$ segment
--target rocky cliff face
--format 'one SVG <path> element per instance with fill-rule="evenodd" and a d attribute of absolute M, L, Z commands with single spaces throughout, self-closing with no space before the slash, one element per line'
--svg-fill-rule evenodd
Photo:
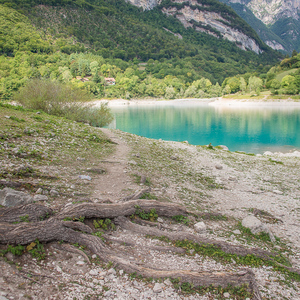
<path fill-rule="evenodd" d="M 162 0 L 125 0 L 126 2 L 130 2 L 132 4 L 136 6 L 141 7 L 145 10 L 150 10 L 157 6 L 159 4 L 160 4 Z"/>
<path fill-rule="evenodd" d="M 239 47 L 244 50 L 251 50 L 258 54 L 262 52 L 256 40 L 250 37 L 238 29 L 231 25 L 231 21 L 223 17 L 220 11 L 216 12 L 210 9 L 210 6 L 201 4 L 201 1 L 193 0 L 173 0 L 172 4 L 182 4 L 172 6 L 168 5 L 160 7 L 165 14 L 173 16 L 180 20 L 185 27 L 192 27 L 198 31 L 204 32 L 219 38 L 221 37 L 235 43 Z M 162 0 L 126 0 L 134 5 L 141 7 L 145 10 L 151 9 L 160 4 L 161 4 Z"/>
<path fill-rule="evenodd" d="M 262 51 L 256 41 L 243 33 L 231 27 L 227 20 L 222 17 L 219 13 L 208 11 L 204 11 L 197 9 L 193 9 L 189 6 L 185 6 L 181 9 L 173 8 L 163 8 L 162 11 L 168 15 L 172 15 L 179 19 L 185 27 L 194 27 L 197 31 L 201 31 L 213 35 L 217 37 L 221 36 L 226 39 L 237 44 L 241 49 L 246 50 L 252 50 L 258 54 Z M 193 0 L 190 0 L 190 3 L 195 4 Z"/>
<path fill-rule="evenodd" d="M 219 0 L 230 5 L 235 9 L 234 4 L 239 4 L 243 5 L 251 10 L 254 15 L 265 24 L 279 37 L 284 41 L 285 45 L 285 49 L 291 53 L 292 49 L 300 50 L 300 0 Z M 282 50 L 283 46 L 279 46 L 278 44 L 271 40 L 263 40 L 274 49 Z"/>
<path fill-rule="evenodd" d="M 262 20 L 265 24 L 270 25 L 274 24 L 278 19 L 285 18 L 291 18 L 299 20 L 300 6 L 300 0 L 229 0 L 229 2 L 234 3 L 238 3 L 246 5 L 255 15 L 258 19 Z"/>

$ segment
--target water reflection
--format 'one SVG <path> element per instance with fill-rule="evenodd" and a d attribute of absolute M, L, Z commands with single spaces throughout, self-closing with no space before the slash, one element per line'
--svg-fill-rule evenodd
<path fill-rule="evenodd" d="M 115 116 L 115 120 L 109 127 L 151 138 L 176 141 L 187 141 L 191 144 L 198 145 L 203 145 L 211 143 L 214 145 L 225 145 L 232 151 L 242 151 L 256 153 L 261 153 L 267 150 L 274 151 L 281 151 L 286 152 L 294 148 L 300 148 L 300 109 L 264 108 L 257 109 L 253 108 L 235 108 L 213 107 L 206 105 L 188 105 L 168 105 L 142 106 L 144 105 L 115 107 L 112 110 Z"/>

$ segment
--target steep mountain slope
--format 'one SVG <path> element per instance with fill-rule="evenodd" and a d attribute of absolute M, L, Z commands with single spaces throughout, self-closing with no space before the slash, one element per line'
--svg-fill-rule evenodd
<path fill-rule="evenodd" d="M 228 4 L 257 31 L 263 41 L 273 48 L 278 50 L 282 46 L 286 51 L 290 52 L 295 48 L 298 52 L 300 48 L 300 1 L 298 0 L 219 0 Z M 265 30 L 258 22 L 254 20 L 249 10 L 254 14 L 256 18 L 262 21 L 276 36 L 274 36 L 272 41 L 272 35 L 270 35 L 269 30 Z M 253 21 L 248 20 L 253 19 Z"/>
<path fill-rule="evenodd" d="M 190 27 L 197 31 L 204 32 L 219 38 L 223 38 L 235 43 L 243 50 L 251 50 L 256 53 L 260 53 L 265 50 L 265 46 L 261 41 L 253 29 L 232 10 L 232 9 L 216 0 L 191 0 L 187 1 L 181 0 L 176 1 L 166 0 L 129 0 L 129 2 L 146 10 L 152 9 L 156 6 L 164 13 L 169 16 L 175 16 L 184 25 L 185 29 Z"/>

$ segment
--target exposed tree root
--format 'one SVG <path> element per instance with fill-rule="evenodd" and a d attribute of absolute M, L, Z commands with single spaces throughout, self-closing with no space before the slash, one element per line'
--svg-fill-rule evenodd
<path fill-rule="evenodd" d="M 197 235 L 192 234 L 187 232 L 174 232 L 162 231 L 156 228 L 146 227 L 131 222 L 126 218 L 121 216 L 115 219 L 115 223 L 121 227 L 127 230 L 146 235 L 158 236 L 160 237 L 164 236 L 168 238 L 173 241 L 182 240 L 188 240 L 193 241 L 200 244 L 208 244 L 216 246 L 221 248 L 221 250 L 227 253 L 235 254 L 243 256 L 250 254 L 254 254 L 259 257 L 267 259 L 273 254 L 267 251 L 256 248 L 248 249 L 242 246 L 232 245 L 228 243 L 220 241 L 217 241 L 210 239 Z"/>
<path fill-rule="evenodd" d="M 120 203 L 114 203 L 110 204 L 102 203 L 83 203 L 68 207 L 57 215 L 56 218 L 63 219 L 67 217 L 72 218 L 79 218 L 83 216 L 87 218 L 114 218 L 120 216 L 128 216 L 133 215 L 136 211 L 137 207 L 143 210 L 147 213 L 149 213 L 151 209 L 155 209 L 158 215 L 163 216 L 170 217 L 178 215 L 187 215 L 187 210 L 182 206 L 176 204 L 161 202 L 153 200 L 133 200 L 128 202 Z"/>
<path fill-rule="evenodd" d="M 27 219 L 29 221 L 39 221 L 53 214 L 53 213 L 52 209 L 48 208 L 45 206 L 38 204 L 34 204 L 30 203 L 32 204 L 21 205 L 13 207 L 1 208 L 0 209 L 0 221 L 3 222 L 13 223 L 14 222 L 18 222 L 22 221 L 20 217 L 24 217 L 28 216 Z"/>
<path fill-rule="evenodd" d="M 273 253 L 256 248 L 248 249 L 242 246 L 238 246 L 227 243 L 206 238 L 186 232 L 175 232 L 163 231 L 157 228 L 142 226 L 131 222 L 125 217 L 135 214 L 137 208 L 146 212 L 155 209 L 158 215 L 169 217 L 188 214 L 185 208 L 179 205 L 151 200 L 134 200 L 126 202 L 112 204 L 100 203 L 84 203 L 71 206 L 46 220 L 38 221 L 51 214 L 52 210 L 37 204 L 32 204 L 10 208 L 0 208 L 0 244 L 20 244 L 25 245 L 29 244 L 37 239 L 41 242 L 64 241 L 72 244 L 76 243 L 85 246 L 93 253 L 98 255 L 105 263 L 110 261 L 123 270 L 130 273 L 135 272 L 139 275 L 155 278 L 180 278 L 180 282 L 188 282 L 196 286 L 207 286 L 212 285 L 225 287 L 229 285 L 239 286 L 245 283 L 249 285 L 249 289 L 255 294 L 254 299 L 261 299 L 260 295 L 255 282 L 255 276 L 251 270 L 245 269 L 239 272 L 195 272 L 184 270 L 165 270 L 149 268 L 119 252 L 102 241 L 102 239 L 92 234 L 92 229 L 83 223 L 70 221 L 63 221 L 64 218 L 70 218 L 77 221 L 80 217 L 91 218 L 114 218 L 114 222 L 122 228 L 141 234 L 147 234 L 155 236 L 165 236 L 171 240 L 189 240 L 201 244 L 208 244 L 218 246 L 223 252 L 245 256 L 252 253 L 261 258 L 272 260 Z M 147 249 L 162 251 L 185 252 L 174 247 L 166 247 L 152 246 Z M 133 243 L 103 235 L 110 241 L 116 243 L 124 243 L 130 246 L 137 246 Z M 20 221 L 20 216 L 28 215 L 28 219 L 36 222 L 13 224 L 8 222 Z M 66 248 L 67 252 L 73 250 Z"/>

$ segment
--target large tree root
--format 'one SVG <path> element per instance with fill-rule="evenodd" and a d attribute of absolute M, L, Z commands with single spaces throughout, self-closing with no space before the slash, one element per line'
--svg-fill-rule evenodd
<path fill-rule="evenodd" d="M 20 244 L 25 245 L 29 244 L 37 239 L 41 242 L 64 241 L 72 244 L 76 243 L 87 247 L 91 252 L 96 254 L 105 262 L 111 261 L 115 265 L 127 272 L 154 278 L 180 278 L 180 282 L 189 282 L 197 286 L 207 286 L 212 285 L 225 287 L 229 285 L 235 286 L 239 286 L 245 283 L 249 285 L 249 289 L 253 291 L 254 295 L 254 299 L 261 299 L 255 281 L 254 273 L 251 270 L 245 269 L 238 272 L 225 272 L 223 271 L 201 272 L 182 270 L 164 270 L 146 267 L 143 263 L 130 259 L 123 253 L 119 252 L 105 243 L 98 237 L 92 234 L 92 229 L 83 223 L 70 221 L 63 221 L 64 218 L 70 218 L 75 220 L 81 217 L 90 218 L 115 218 L 114 222 L 123 228 L 137 233 L 158 236 L 165 236 L 171 240 L 182 240 L 186 239 L 201 244 L 207 244 L 214 245 L 222 249 L 223 252 L 245 256 L 249 254 L 254 254 L 259 257 L 272 260 L 273 253 L 256 248 L 248 249 L 242 246 L 231 245 L 231 244 L 206 238 L 186 232 L 176 232 L 162 231 L 156 228 L 142 226 L 131 222 L 124 216 L 129 216 L 134 214 L 138 208 L 147 212 L 154 208 L 158 215 L 169 217 L 188 214 L 185 208 L 179 205 L 149 200 L 135 200 L 127 202 L 111 204 L 99 203 L 84 203 L 65 208 L 64 210 L 44 221 L 37 221 L 46 216 L 51 215 L 52 211 L 47 208 L 37 204 L 33 204 L 12 208 L 0 210 L 0 244 Z M 35 222 L 14 224 L 9 223 L 19 219 L 26 214 L 29 220 L 35 220 Z M 170 247 L 165 250 L 177 252 L 174 247 Z M 107 238 L 112 242 L 118 243 L 117 239 L 113 238 Z M 161 251 L 161 247 L 151 249 Z"/>
<path fill-rule="evenodd" d="M 0 221 L 3 222 L 7 222 L 11 223 L 16 222 L 20 222 L 22 217 L 26 217 L 26 221 L 39 221 L 44 219 L 48 217 L 53 214 L 53 213 L 52 209 L 48 208 L 45 206 L 38 204 L 34 204 L 30 203 L 32 204 L 21 205 L 13 207 L 4 208 L 0 208 Z"/>

